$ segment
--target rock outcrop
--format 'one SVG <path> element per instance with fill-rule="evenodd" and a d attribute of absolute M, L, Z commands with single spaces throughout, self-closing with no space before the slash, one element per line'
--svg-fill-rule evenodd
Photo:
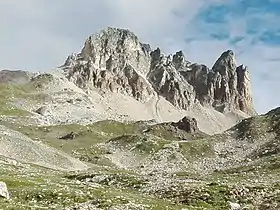
<path fill-rule="evenodd" d="M 177 122 L 175 122 L 171 123 L 171 125 L 177 128 L 185 131 L 189 133 L 194 133 L 198 131 L 199 131 L 198 124 L 197 125 L 197 120 L 195 118 L 185 117 L 184 118 Z"/>
<path fill-rule="evenodd" d="M 198 103 L 204 106 L 212 107 L 220 112 L 225 112 L 235 110 L 239 110 L 249 115 L 255 115 L 250 88 L 250 79 L 247 67 L 237 65 L 234 54 L 231 50 L 224 52 L 218 59 L 211 69 L 204 65 L 192 63 L 186 60 L 182 51 L 177 52 L 173 55 L 165 56 L 159 48 L 152 50 L 148 44 L 142 44 L 133 33 L 127 30 L 114 28 L 108 28 L 98 33 L 90 36 L 86 41 L 81 53 L 70 55 L 62 67 L 63 71 L 67 78 L 78 86 L 84 89 L 89 89 L 93 88 L 108 91 L 120 93 L 133 97 L 137 100 L 142 102 L 146 102 L 156 95 L 160 95 L 179 109 L 189 110 Z"/>

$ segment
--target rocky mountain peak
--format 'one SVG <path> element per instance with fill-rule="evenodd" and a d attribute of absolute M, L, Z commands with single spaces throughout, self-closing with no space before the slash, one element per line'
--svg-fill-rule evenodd
<path fill-rule="evenodd" d="M 81 53 L 72 55 L 68 57 L 63 67 L 64 72 L 68 79 L 77 85 L 82 88 L 96 88 L 106 92 L 107 91 L 119 93 L 133 97 L 137 100 L 145 103 L 155 96 L 162 96 L 174 106 L 180 109 L 188 110 L 200 103 L 202 106 L 211 107 L 221 112 L 225 112 L 233 110 L 239 110 L 251 115 L 255 115 L 250 88 L 250 81 L 247 67 L 237 65 L 234 54 L 232 50 L 228 50 L 222 53 L 210 70 L 206 65 L 194 64 L 187 60 L 182 50 L 168 56 L 164 55 L 160 48 L 152 49 L 149 44 L 141 43 L 135 34 L 126 29 L 110 28 L 110 27 L 89 37 L 86 41 Z"/>
<path fill-rule="evenodd" d="M 98 33 L 92 35 L 86 40 L 84 48 L 83 48 L 81 53 L 84 55 L 92 57 L 96 54 L 96 49 L 101 48 L 103 54 L 111 54 L 112 52 L 121 53 L 128 53 L 132 50 L 139 50 L 139 49 L 143 50 L 141 44 L 138 40 L 138 37 L 133 33 L 126 29 L 121 29 L 108 27 L 107 29 L 102 30 Z"/>
<path fill-rule="evenodd" d="M 215 63 L 212 69 L 216 72 L 219 72 L 221 75 L 234 74 L 235 70 L 236 72 L 237 63 L 235 59 L 235 56 L 232 50 L 228 50 L 224 52 L 223 52 L 216 62 Z"/>
<path fill-rule="evenodd" d="M 96 88 L 104 90 L 108 90 L 112 92 L 116 92 L 131 96 L 140 101 L 146 101 L 154 94 L 150 84 L 147 83 L 145 77 L 149 71 L 150 59 L 150 45 L 139 42 L 139 41 L 136 35 L 128 30 L 127 29 L 109 28 L 103 30 L 99 33 L 94 34 L 87 39 L 81 52 L 77 55 L 68 57 L 68 58 L 63 67 L 65 73 L 68 79 L 82 88 Z"/>
<path fill-rule="evenodd" d="M 184 55 L 183 51 L 179 51 L 175 53 L 172 58 L 172 62 L 174 63 L 175 69 L 178 69 L 176 70 L 184 68 L 187 62 L 185 59 L 185 55 Z"/>

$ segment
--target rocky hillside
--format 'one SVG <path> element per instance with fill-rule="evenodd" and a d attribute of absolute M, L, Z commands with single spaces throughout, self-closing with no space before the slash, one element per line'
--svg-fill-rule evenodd
<path fill-rule="evenodd" d="M 250 79 L 247 67 L 243 66 L 237 66 L 233 53 L 230 49 L 222 54 L 211 69 L 204 65 L 196 64 L 186 60 L 182 51 L 176 52 L 175 54 L 166 56 L 161 52 L 160 47 L 154 50 L 147 44 L 141 43 L 135 34 L 128 30 L 113 28 L 108 28 L 98 33 L 93 35 L 88 38 L 85 43 L 81 53 L 70 55 L 63 66 L 64 73 L 69 80 L 74 82 L 78 86 L 84 89 L 98 88 L 104 91 L 109 91 L 115 93 L 119 93 L 130 96 L 141 102 L 146 102 L 156 95 L 162 96 L 174 106 L 186 110 L 190 110 L 198 103 L 206 107 L 212 107 L 220 112 L 225 112 L 239 110 L 249 115 L 255 115 L 250 88 Z"/>
<path fill-rule="evenodd" d="M 247 67 L 237 65 L 232 51 L 225 51 L 217 60 L 212 68 L 187 61 L 181 51 L 165 57 L 159 48 L 153 49 L 147 44 L 142 44 L 133 33 L 122 29 L 108 28 L 89 37 L 81 53 L 70 55 L 63 66 L 47 73 L 33 73 L 22 71 L 0 70 L 0 209 L 51 209 L 82 210 L 88 209 L 115 210 L 153 210 L 164 209 L 177 210 L 190 209 L 227 210 L 246 209 L 275 210 L 280 209 L 280 131 L 280 107 L 262 115 L 257 115 L 253 107 L 249 76 Z"/>

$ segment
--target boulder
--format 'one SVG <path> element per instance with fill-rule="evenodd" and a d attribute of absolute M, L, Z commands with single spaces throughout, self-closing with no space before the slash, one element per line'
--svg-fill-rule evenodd
<path fill-rule="evenodd" d="M 231 202 L 228 202 L 230 206 L 230 210 L 236 210 L 241 209 L 241 208 L 240 204 Z"/>
<path fill-rule="evenodd" d="M 177 128 L 185 131 L 189 133 L 194 133 L 198 131 L 199 131 L 198 125 L 197 124 L 197 120 L 195 118 L 185 117 L 180 120 L 181 121 L 171 123 L 172 126 L 177 127 Z"/>
<path fill-rule="evenodd" d="M 5 182 L 1 182 L 0 180 L 0 197 L 7 198 L 5 199 L 10 199 L 9 193 L 7 187 L 6 183 Z"/>
<path fill-rule="evenodd" d="M 34 111 L 37 112 L 35 113 L 42 115 L 46 115 L 48 112 L 47 107 L 43 106 Z"/>

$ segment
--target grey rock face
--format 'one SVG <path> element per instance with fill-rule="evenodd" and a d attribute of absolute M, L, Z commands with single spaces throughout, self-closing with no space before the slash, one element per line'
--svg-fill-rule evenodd
<path fill-rule="evenodd" d="M 225 112 L 233 109 L 240 110 L 250 115 L 255 115 L 256 113 L 253 106 L 252 95 L 250 88 L 250 80 L 247 68 L 242 65 L 237 67 L 234 54 L 231 50 L 226 51 L 220 56 L 211 69 L 204 65 L 192 64 L 186 61 L 182 52 L 178 52 L 173 56 L 172 60 L 170 56 L 167 57 L 161 56 L 159 48 L 151 53 L 152 61 L 151 70 L 148 77 L 154 88 L 159 94 L 163 96 L 174 105 L 180 108 L 189 109 L 197 101 L 203 105 L 212 107 L 221 112 Z"/>
<path fill-rule="evenodd" d="M 162 55 L 159 48 L 152 52 L 151 53 L 151 64 L 150 71 L 147 77 L 149 81 L 152 85 L 156 92 L 164 97 L 175 106 L 186 110 L 191 107 L 194 101 L 194 92 L 193 88 L 181 74 L 180 71 L 175 68 L 176 65 L 179 69 L 186 70 L 186 64 L 184 61 L 184 56 L 182 55 L 179 57 L 177 52 L 172 59 L 171 55 L 166 57 Z M 175 63 L 172 61 L 175 60 Z"/>
<path fill-rule="evenodd" d="M 112 28 L 108 28 L 99 33 L 91 36 L 87 39 L 81 53 L 77 55 L 74 54 L 68 57 L 65 63 L 67 78 L 82 88 L 87 88 L 94 87 L 131 96 L 140 101 L 146 102 L 154 92 L 152 88 L 145 78 L 149 70 L 150 60 L 149 54 L 150 52 L 150 46 L 139 42 L 137 37 L 131 31 Z"/>
<path fill-rule="evenodd" d="M 86 41 L 81 53 L 70 55 L 62 67 L 67 78 L 83 89 L 96 88 L 106 91 L 116 92 L 131 96 L 137 100 L 142 102 L 146 102 L 153 96 L 157 94 L 162 96 L 176 107 L 182 109 L 188 110 L 198 103 L 208 107 L 212 107 L 221 112 L 225 112 L 233 109 L 242 111 L 250 115 L 256 114 L 253 106 L 250 88 L 250 83 L 249 74 L 247 68 L 243 66 L 237 66 L 234 54 L 231 50 L 225 51 L 218 59 L 211 70 L 206 65 L 194 64 L 186 60 L 182 51 L 177 52 L 173 55 L 165 56 L 159 48 L 152 50 L 148 44 L 142 44 L 133 33 L 127 30 L 114 28 L 108 28 L 98 33 L 90 36 Z"/>
<path fill-rule="evenodd" d="M 251 115 L 254 115 L 255 113 L 254 108 L 253 110 L 253 105 L 250 86 L 250 78 L 249 73 L 247 69 L 248 68 L 243 65 L 240 66 L 236 68 L 238 69 L 236 70 L 237 74 L 237 88 L 238 94 L 239 96 L 237 101 L 235 102 L 237 107 L 235 108 L 239 108 L 242 111 Z"/>

